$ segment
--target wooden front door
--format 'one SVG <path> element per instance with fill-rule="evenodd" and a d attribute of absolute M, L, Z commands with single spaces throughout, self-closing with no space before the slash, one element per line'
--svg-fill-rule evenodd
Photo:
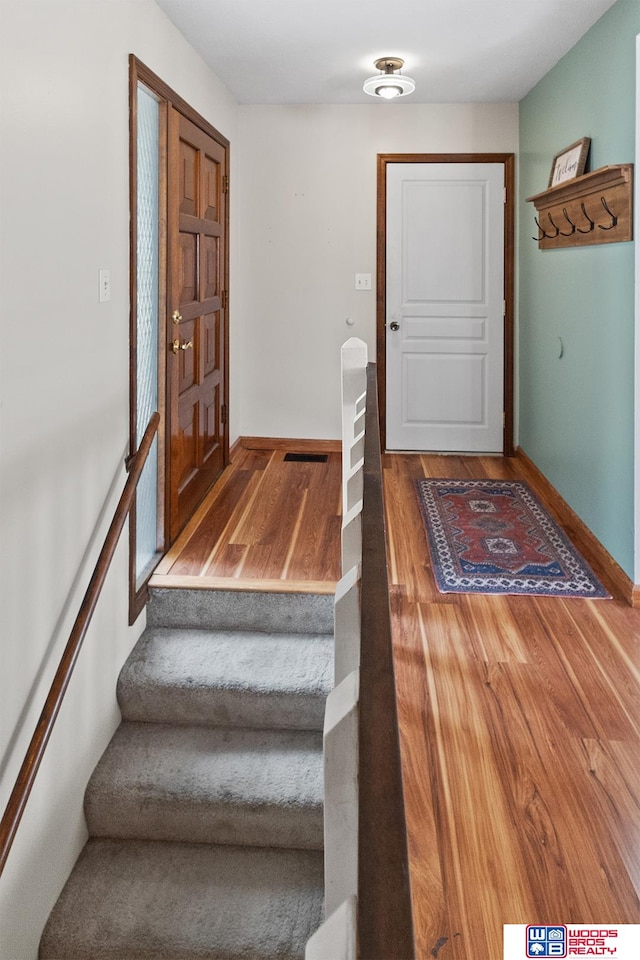
<path fill-rule="evenodd" d="M 227 412 L 226 405 L 228 339 L 226 311 L 227 267 L 227 209 L 228 159 L 226 144 L 217 141 L 173 108 L 169 106 L 168 154 L 167 400 L 168 416 L 168 531 L 172 541 L 187 521 L 228 460 Z"/>

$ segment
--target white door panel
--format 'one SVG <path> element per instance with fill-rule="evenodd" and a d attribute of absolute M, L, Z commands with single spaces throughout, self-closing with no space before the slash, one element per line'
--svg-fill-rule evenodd
<path fill-rule="evenodd" d="M 387 167 L 387 448 L 394 449 L 483 452 L 501 452 L 503 440 L 504 262 L 503 164 L 464 163 L 390 163 Z M 400 329 L 391 330 L 392 320 Z"/>
<path fill-rule="evenodd" d="M 419 426 L 428 418 L 431 423 L 482 423 L 484 411 L 483 407 L 485 358 L 481 356 L 467 356 L 456 354 L 427 355 L 423 354 L 404 354 L 404 376 L 405 382 L 403 419 L 408 426 Z M 465 390 L 461 390 L 458 385 L 464 381 Z"/>

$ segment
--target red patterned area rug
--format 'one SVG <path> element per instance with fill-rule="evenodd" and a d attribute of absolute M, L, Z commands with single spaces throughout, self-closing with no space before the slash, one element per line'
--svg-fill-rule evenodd
<path fill-rule="evenodd" d="M 606 598 L 610 596 L 565 535 L 525 483 L 516 481 L 426 479 L 415 482 L 426 530 L 436 582 L 440 593 L 512 594 L 565 597 Z"/>

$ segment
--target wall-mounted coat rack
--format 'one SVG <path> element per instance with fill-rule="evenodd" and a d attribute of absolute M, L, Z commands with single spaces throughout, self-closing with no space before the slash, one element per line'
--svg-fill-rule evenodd
<path fill-rule="evenodd" d="M 632 212 L 633 208 L 633 164 L 607 166 L 557 185 L 526 199 L 533 202 L 538 213 L 534 218 L 538 233 L 533 239 L 538 241 L 539 249 L 549 249 L 633 240 Z"/>

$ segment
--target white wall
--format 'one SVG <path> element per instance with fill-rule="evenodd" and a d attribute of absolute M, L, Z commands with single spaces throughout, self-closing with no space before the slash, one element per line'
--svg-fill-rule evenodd
<path fill-rule="evenodd" d="M 401 103 L 374 103 L 362 106 L 240 106 L 239 249 L 235 299 L 238 342 L 242 359 L 243 385 L 240 412 L 240 434 L 245 435 L 309 438 L 338 438 L 340 434 L 339 345 L 351 335 L 367 340 L 372 358 L 375 352 L 376 154 L 410 152 L 518 152 L 518 104 L 432 105 Z M 372 292 L 355 292 L 354 273 L 372 273 Z M 347 327 L 347 316 L 356 322 Z"/>
<path fill-rule="evenodd" d="M 237 104 L 151 0 L 2 0 L 0 4 L 1 116 L 1 240 L 0 461 L 1 771 L 0 804 L 3 809 L 100 545 L 91 535 L 98 524 L 101 541 L 108 520 L 97 523 L 105 501 L 111 514 L 124 480 L 121 464 L 128 435 L 128 56 L 133 52 L 236 144 Z M 7 960 L 33 960 L 41 928 L 83 842 L 82 790 L 118 719 L 115 695 L 116 674 L 144 624 L 127 629 L 127 541 L 125 536 L 109 578 L 0 886 L 0 955 Z M 98 304 L 97 270 L 111 269 L 112 301 Z"/>
<path fill-rule="evenodd" d="M 217 127 L 232 142 L 231 317 L 231 434 L 339 438 L 339 344 L 351 334 L 362 336 L 374 347 L 375 293 L 354 293 L 353 273 L 375 271 L 375 175 L 377 151 L 513 151 L 518 146 L 516 105 L 468 106 L 375 105 L 347 107 L 244 107 L 239 113 L 236 103 L 151 0 L 0 0 L 1 115 L 0 396 L 0 705 L 0 807 L 4 806 L 123 482 L 122 462 L 128 431 L 128 53 L 133 52 Z M 27 811 L 0 884 L 0 957 L 33 960 L 42 926 L 84 840 L 81 792 L 118 719 L 114 693 L 117 674 L 143 623 L 127 631 L 127 538 L 117 555 Z M 97 303 L 97 270 L 111 269 L 112 301 Z"/>

